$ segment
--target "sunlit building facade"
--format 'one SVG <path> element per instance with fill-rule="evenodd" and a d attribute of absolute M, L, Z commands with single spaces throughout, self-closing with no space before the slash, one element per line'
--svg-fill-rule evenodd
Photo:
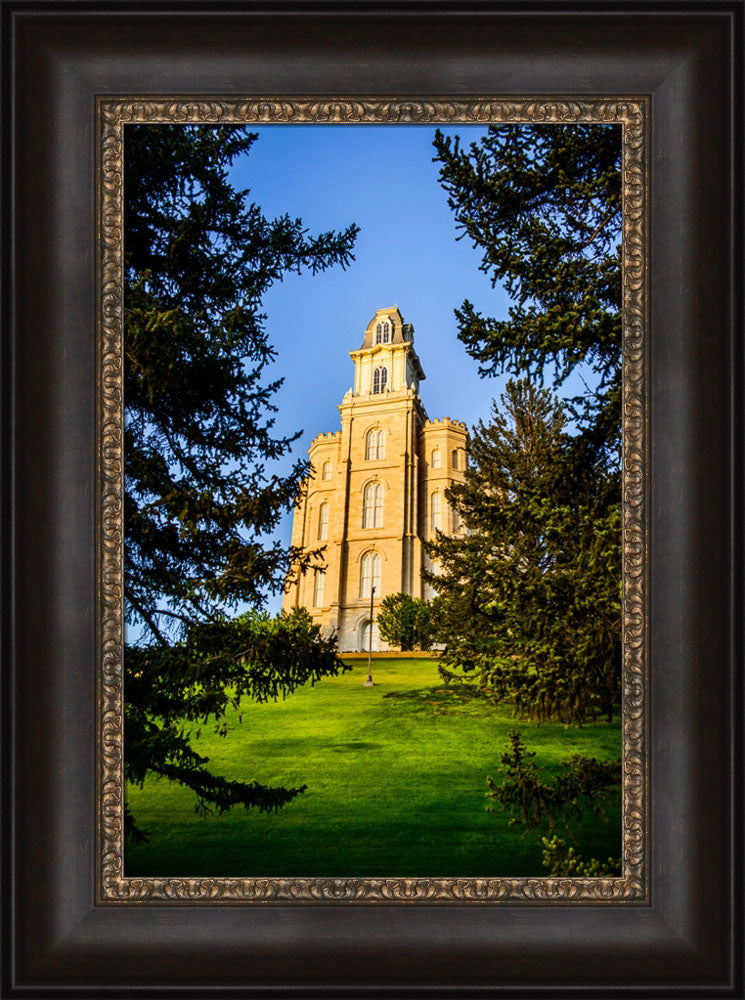
<path fill-rule="evenodd" d="M 375 621 L 382 598 L 400 591 L 416 597 L 432 597 L 421 575 L 427 561 L 422 543 L 439 529 L 447 533 L 460 530 L 444 494 L 449 484 L 464 479 L 467 460 L 467 431 L 464 422 L 447 418 L 429 420 L 418 393 L 425 376 L 414 345 L 414 329 L 395 308 L 378 309 L 365 330 L 361 348 L 349 352 L 354 364 L 354 382 L 340 403 L 341 430 L 316 436 L 308 449 L 313 472 L 293 517 L 292 544 L 303 551 L 322 550 L 323 568 L 304 573 L 285 593 L 283 609 L 304 606 L 327 633 L 337 631 L 341 651 L 368 649 L 371 624 L 370 606 L 373 592 L 372 649 L 387 648 L 378 636 Z"/>

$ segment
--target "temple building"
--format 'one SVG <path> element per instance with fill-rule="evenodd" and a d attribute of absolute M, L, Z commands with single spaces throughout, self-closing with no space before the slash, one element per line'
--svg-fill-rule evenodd
<path fill-rule="evenodd" d="M 377 635 L 377 609 L 385 596 L 399 592 L 428 599 L 433 595 L 421 577 L 427 561 L 422 543 L 439 529 L 449 534 L 460 529 L 444 495 L 449 484 L 464 479 L 467 457 L 467 430 L 464 423 L 447 417 L 430 421 L 419 397 L 419 384 L 426 378 L 414 345 L 414 329 L 395 308 L 378 309 L 366 328 L 361 348 L 349 352 L 354 364 L 354 382 L 340 403 L 341 430 L 316 436 L 308 449 L 313 471 L 293 518 L 292 545 L 307 551 L 323 549 L 324 568 L 305 573 L 284 593 L 283 610 L 303 605 L 326 632 L 337 631 L 341 651 L 365 650 L 370 640 L 371 596 L 373 590 L 372 649 L 388 648 Z"/>

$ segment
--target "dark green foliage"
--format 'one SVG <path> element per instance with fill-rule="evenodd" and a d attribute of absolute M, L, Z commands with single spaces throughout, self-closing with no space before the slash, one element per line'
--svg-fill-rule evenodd
<path fill-rule="evenodd" d="M 460 338 L 485 375 L 507 372 L 542 379 L 548 372 L 558 387 L 575 371 L 587 378 L 588 392 L 574 396 L 573 407 L 589 447 L 606 450 L 608 458 L 617 462 L 620 438 L 621 332 L 621 127 L 574 124 L 516 125 L 491 126 L 487 137 L 465 149 L 438 131 L 434 143 L 442 183 L 460 229 L 482 253 L 481 271 L 505 286 L 513 301 L 506 321 L 483 316 L 466 300 L 456 312 Z"/>
<path fill-rule="evenodd" d="M 377 621 L 381 637 L 389 644 L 399 646 L 402 651 L 409 651 L 415 649 L 427 650 L 431 648 L 431 622 L 430 609 L 427 601 L 402 593 L 396 593 L 386 597 L 381 603 Z"/>
<path fill-rule="evenodd" d="M 510 381 L 488 424 L 479 423 L 471 436 L 469 470 L 465 483 L 452 485 L 446 494 L 468 531 L 452 537 L 440 534 L 428 548 L 440 571 L 428 578 L 439 594 L 435 602 L 438 638 L 446 644 L 441 657 L 442 676 L 469 681 L 498 701 L 513 701 L 516 715 L 541 723 L 553 719 L 577 725 L 602 713 L 609 719 L 620 702 L 620 501 L 617 478 L 599 459 L 594 466 L 576 461 L 575 439 L 566 433 L 563 408 L 548 389 L 538 389 L 526 380 Z"/>
<path fill-rule="evenodd" d="M 621 760 L 601 761 L 576 754 L 559 765 L 562 770 L 550 781 L 545 781 L 534 761 L 536 754 L 528 750 L 519 732 L 513 730 L 508 734 L 509 744 L 500 757 L 501 783 L 487 776 L 488 796 L 499 804 L 498 810 L 491 807 L 487 810 L 511 813 L 510 825 L 524 825 L 525 833 L 537 831 L 540 838 L 544 834 L 550 837 L 559 823 L 569 833 L 571 819 L 581 826 L 583 813 L 594 813 L 604 817 L 604 806 L 619 799 L 621 783 Z"/>
<path fill-rule="evenodd" d="M 431 578 L 438 591 L 438 627 L 447 643 L 442 666 L 445 676 L 475 679 L 478 688 L 498 701 L 512 700 L 516 714 L 539 723 L 554 719 L 577 725 L 601 712 L 609 719 L 620 702 L 621 622 L 621 130 L 616 126 L 548 125 L 494 125 L 485 139 L 466 150 L 438 132 L 434 141 L 441 179 L 460 230 L 482 252 L 481 270 L 506 288 L 512 300 L 507 319 L 484 317 L 466 300 L 456 312 L 459 337 L 486 376 L 506 372 L 522 377 L 509 385 L 489 424 L 479 424 L 472 437 L 469 479 L 447 493 L 469 531 L 465 537 L 438 538 L 429 553 L 441 562 L 442 576 Z M 604 802 L 619 796 L 620 766 L 574 755 L 551 783 L 543 779 L 516 732 L 502 758 L 504 781 L 499 787 L 489 778 L 492 797 L 528 829 L 552 831 L 558 822 L 581 821 L 582 811 L 602 812 Z M 544 862 L 553 874 L 597 876 L 621 868 L 613 859 L 584 861 L 556 837 L 544 840 Z M 563 404 L 541 387 L 546 377 L 569 399 Z"/>
<path fill-rule="evenodd" d="M 470 533 L 450 540 L 440 535 L 430 553 L 443 564 L 443 576 L 433 581 L 440 593 L 440 631 L 447 644 L 443 667 L 473 678 L 496 699 L 513 699 L 516 714 L 540 722 L 553 718 L 577 725 L 603 711 L 608 718 L 620 701 L 620 641 L 621 509 L 620 499 L 621 275 L 621 128 L 590 125 L 505 125 L 491 127 L 486 138 L 466 149 L 438 132 L 435 138 L 436 159 L 441 165 L 440 178 L 461 231 L 482 253 L 481 269 L 507 289 L 513 301 L 506 319 L 483 318 L 467 301 L 456 312 L 459 336 L 486 376 L 506 371 L 523 377 L 509 385 L 489 424 L 479 424 L 472 437 L 468 483 L 451 488 L 450 497 Z M 563 390 L 570 375 L 581 377 L 587 390 L 562 403 L 536 387 L 546 377 Z"/>
<path fill-rule="evenodd" d="M 544 866 L 549 869 L 548 876 L 571 877 L 609 877 L 621 875 L 621 859 L 609 857 L 604 863 L 594 858 L 585 861 L 577 855 L 574 848 L 566 845 L 565 841 L 557 836 L 541 838 L 543 862 Z"/>
<path fill-rule="evenodd" d="M 337 657 L 335 638 L 325 639 L 305 609 L 294 609 L 290 614 L 274 617 L 250 611 L 233 619 L 206 622 L 189 627 L 180 642 L 128 648 L 126 662 L 126 752 L 124 766 L 126 779 L 141 785 L 148 774 L 157 774 L 182 783 L 197 794 L 197 810 L 204 815 L 213 809 L 222 812 L 236 804 L 268 811 L 279 808 L 306 788 L 267 788 L 255 782 L 245 783 L 227 780 L 206 770 L 207 759 L 195 751 L 192 740 L 200 738 L 201 728 L 210 724 L 219 735 L 227 735 L 226 711 L 238 708 L 244 696 L 258 702 L 287 697 L 298 686 L 349 670 Z M 127 815 L 130 834 L 139 833 Z"/>
<path fill-rule="evenodd" d="M 286 477 L 269 473 L 265 464 L 286 454 L 294 439 L 273 435 L 272 399 L 282 380 L 265 381 L 265 369 L 275 356 L 261 310 L 261 296 L 287 272 L 315 271 L 350 262 L 357 227 L 309 238 L 300 221 L 286 216 L 270 221 L 229 182 L 228 170 L 236 157 L 247 154 L 256 138 L 243 127 L 161 126 L 131 125 L 125 129 L 125 484 L 125 585 L 128 621 L 163 639 L 171 631 L 167 623 L 186 624 L 211 618 L 241 601 L 257 604 L 283 581 L 292 557 L 279 543 L 264 541 L 294 500 L 308 463 L 298 462 Z"/>
<path fill-rule="evenodd" d="M 303 682 L 341 669 L 333 648 L 315 632 L 280 619 L 273 639 L 248 640 L 245 622 L 227 622 L 226 613 L 244 603 L 259 608 L 267 594 L 280 587 L 291 564 L 301 569 L 304 561 L 270 537 L 283 513 L 292 507 L 309 466 L 298 461 L 286 476 L 271 472 L 270 463 L 286 454 L 296 437 L 280 437 L 273 432 L 273 399 L 282 379 L 266 379 L 266 369 L 275 357 L 261 309 L 262 295 L 288 272 L 315 272 L 350 262 L 357 228 L 311 236 L 289 215 L 270 221 L 230 183 L 228 171 L 237 157 L 247 154 L 257 137 L 242 126 L 125 126 L 124 197 L 125 609 L 135 642 L 125 650 L 126 777 L 141 782 L 149 769 L 194 788 L 200 806 L 224 809 L 237 802 L 273 809 L 298 792 L 224 781 L 205 770 L 206 760 L 192 750 L 186 726 L 197 719 L 220 721 L 233 696 L 276 697 Z"/>

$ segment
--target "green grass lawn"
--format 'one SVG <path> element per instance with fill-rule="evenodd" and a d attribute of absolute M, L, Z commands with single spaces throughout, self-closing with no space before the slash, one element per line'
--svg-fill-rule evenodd
<path fill-rule="evenodd" d="M 267 815 L 237 807 L 221 816 L 198 817 L 192 793 L 165 780 L 148 779 L 143 788 L 127 787 L 127 800 L 139 826 L 148 833 L 149 842 L 126 846 L 126 876 L 444 877 L 545 875 L 537 838 L 509 825 L 508 817 L 486 812 L 486 775 L 498 776 L 499 756 L 511 728 L 521 729 L 540 766 L 555 766 L 574 751 L 606 760 L 620 756 L 620 723 L 597 723 L 581 728 L 515 722 L 509 709 L 444 688 L 433 659 L 377 659 L 373 664 L 374 688 L 365 688 L 366 661 L 354 661 L 352 672 L 297 691 L 284 702 L 262 705 L 243 703 L 243 719 L 222 739 L 205 726 L 194 748 L 210 758 L 210 768 L 229 777 L 289 787 L 307 784 L 307 790 L 276 814 Z M 591 816 L 584 820 L 582 836 L 573 841 L 583 855 L 604 858 L 620 855 L 620 811 L 610 810 L 605 823 Z"/>

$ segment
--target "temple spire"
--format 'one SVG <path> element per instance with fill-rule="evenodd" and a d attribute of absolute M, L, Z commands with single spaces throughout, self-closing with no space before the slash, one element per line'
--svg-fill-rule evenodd
<path fill-rule="evenodd" d="M 414 346 L 414 327 L 405 322 L 397 306 L 378 309 L 366 327 L 362 345 L 358 350 L 349 352 L 355 365 L 353 395 L 358 396 L 367 396 L 399 392 L 403 390 L 414 390 L 417 394 L 419 382 L 426 378 Z"/>

